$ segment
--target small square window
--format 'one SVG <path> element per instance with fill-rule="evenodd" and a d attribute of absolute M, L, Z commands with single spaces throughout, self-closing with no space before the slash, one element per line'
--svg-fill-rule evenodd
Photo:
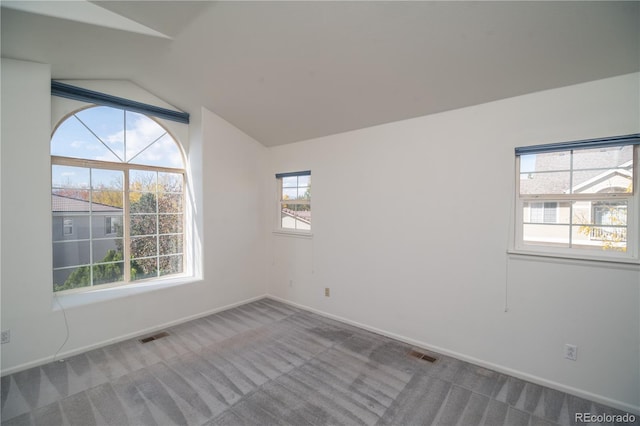
<path fill-rule="evenodd" d="M 557 216 L 558 202 L 537 202 L 535 203 L 530 203 L 530 223 L 557 223 Z"/>
<path fill-rule="evenodd" d="M 108 216 L 106 217 L 105 218 L 105 235 L 116 235 L 118 234 L 118 230 L 121 225 L 121 218 L 116 216 Z"/>
<path fill-rule="evenodd" d="M 74 230 L 73 225 L 74 224 L 73 219 L 68 218 L 64 218 L 66 219 L 63 219 L 63 235 L 70 236 L 68 235 L 73 235 Z"/>

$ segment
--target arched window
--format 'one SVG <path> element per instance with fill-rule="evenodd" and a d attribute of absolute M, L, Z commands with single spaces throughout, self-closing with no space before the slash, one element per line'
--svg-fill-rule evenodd
<path fill-rule="evenodd" d="M 51 138 L 52 195 L 53 283 L 54 291 L 102 285 L 126 284 L 135 281 L 169 275 L 182 274 L 185 268 L 184 211 L 185 168 L 182 152 L 178 144 L 165 128 L 148 116 L 135 112 L 104 106 L 96 106 L 77 111 L 58 124 Z"/>

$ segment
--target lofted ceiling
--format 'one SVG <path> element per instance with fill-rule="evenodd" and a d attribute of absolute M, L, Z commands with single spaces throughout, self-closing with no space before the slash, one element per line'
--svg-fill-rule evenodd
<path fill-rule="evenodd" d="M 444 111 L 533 92 L 640 71 L 640 2 L 580 2 L 388 1 L 210 2 L 172 1 L 2 1 L 1 56 L 51 64 L 53 79 L 128 79 L 183 110 L 194 113 L 203 105 L 268 147 Z"/>

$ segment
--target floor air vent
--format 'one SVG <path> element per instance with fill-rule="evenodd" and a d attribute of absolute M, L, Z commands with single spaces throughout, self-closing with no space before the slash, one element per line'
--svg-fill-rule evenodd
<path fill-rule="evenodd" d="M 167 332 L 162 332 L 151 336 L 140 339 L 139 340 L 140 343 L 147 343 L 164 337 L 169 336 L 169 333 Z"/>
<path fill-rule="evenodd" d="M 431 356 L 422 352 L 421 352 L 414 350 L 410 350 L 408 354 L 410 356 L 427 361 L 428 362 L 433 363 L 438 359 L 436 358 Z"/>

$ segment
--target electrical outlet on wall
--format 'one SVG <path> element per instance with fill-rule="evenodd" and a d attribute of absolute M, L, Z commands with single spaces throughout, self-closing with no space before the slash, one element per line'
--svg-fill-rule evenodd
<path fill-rule="evenodd" d="M 565 358 L 574 361 L 578 360 L 577 359 L 577 346 L 572 344 L 565 344 L 565 348 L 564 355 Z"/>
<path fill-rule="evenodd" d="M 330 297 L 330 288 L 325 288 L 325 297 Z"/>
<path fill-rule="evenodd" d="M 1 339 L 1 344 L 9 343 L 10 341 L 10 330 L 4 330 L 2 331 L 1 332 L 1 336 L 0 341 Z"/>

